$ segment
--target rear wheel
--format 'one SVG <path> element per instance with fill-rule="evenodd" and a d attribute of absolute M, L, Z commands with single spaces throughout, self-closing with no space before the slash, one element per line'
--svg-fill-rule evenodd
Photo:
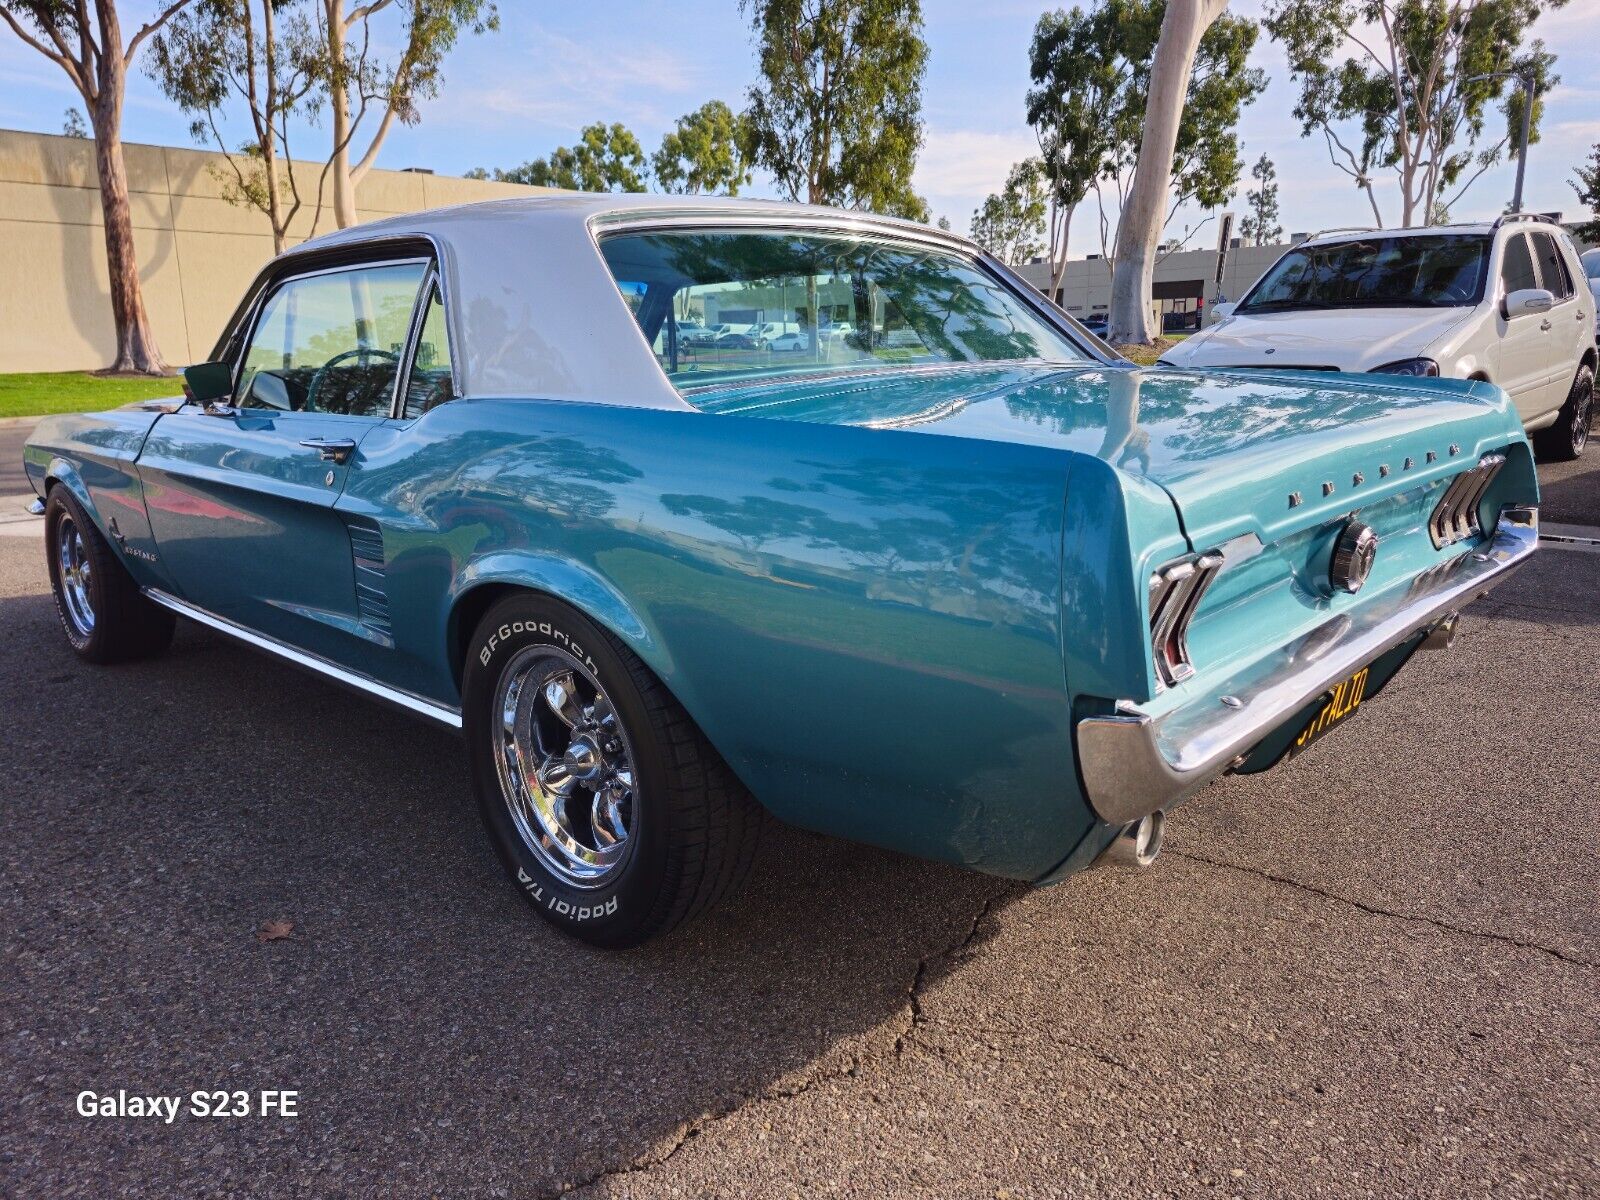
<path fill-rule="evenodd" d="M 1576 374 L 1569 394 L 1553 425 L 1532 435 L 1539 458 L 1554 461 L 1568 461 L 1576 459 L 1582 454 L 1588 440 L 1593 412 L 1594 372 L 1589 366 L 1581 366 Z"/>
<path fill-rule="evenodd" d="M 45 514 L 45 539 L 48 567 L 58 614 L 69 642 L 80 657 L 95 663 L 126 661 L 159 654 L 171 643 L 176 615 L 145 598 L 134 581 L 77 501 L 62 485 L 51 488 Z"/>
<path fill-rule="evenodd" d="M 561 931 L 601 947 L 628 947 L 664 932 L 713 904 L 742 880 L 753 858 L 764 814 L 660 681 L 620 642 L 573 610 L 546 597 L 526 593 L 499 602 L 483 619 L 469 644 L 462 704 L 474 787 L 485 824 L 503 864 L 528 902 Z"/>

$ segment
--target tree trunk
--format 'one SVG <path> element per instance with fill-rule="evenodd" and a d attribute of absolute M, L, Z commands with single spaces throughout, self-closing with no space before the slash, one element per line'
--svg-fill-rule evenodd
<path fill-rule="evenodd" d="M 1153 61 L 1144 127 L 1134 180 L 1120 216 L 1113 265 L 1112 294 L 1108 334 L 1113 343 L 1151 343 L 1156 335 L 1150 313 L 1155 255 L 1166 214 L 1179 123 L 1200 37 L 1226 8 L 1227 0 L 1181 0 L 1167 5 Z"/>
<path fill-rule="evenodd" d="M 120 128 L 125 75 L 120 36 L 113 45 L 104 45 L 99 64 L 98 95 L 92 112 L 111 305 L 117 340 L 116 357 L 107 370 L 112 373 L 166 374 L 167 368 L 154 338 L 142 296 Z"/>
<path fill-rule="evenodd" d="M 1063 307 L 1061 292 L 1067 267 L 1070 224 L 1076 207 L 1075 203 L 1063 206 L 1052 214 L 1052 266 L 1049 299 Z"/>
<path fill-rule="evenodd" d="M 357 223 L 353 178 L 351 173 L 349 147 L 351 136 L 348 85 L 344 72 L 345 21 L 344 0 L 326 0 L 325 9 L 330 63 L 329 100 L 334 151 L 331 162 L 334 219 L 338 228 L 348 228 Z"/>

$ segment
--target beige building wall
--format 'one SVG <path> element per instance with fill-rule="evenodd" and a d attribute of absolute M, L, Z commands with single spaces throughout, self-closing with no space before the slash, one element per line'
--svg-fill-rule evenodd
<path fill-rule="evenodd" d="M 100 200 L 92 140 L 0 130 L 0 373 L 100 369 L 114 358 L 115 337 L 108 295 Z M 274 255 L 270 228 L 263 213 L 227 203 L 216 170 L 230 170 L 220 153 L 128 143 L 125 149 L 135 239 L 145 302 L 162 355 L 174 368 L 205 359 L 255 273 Z M 357 189 L 358 216 L 365 220 L 471 201 L 550 190 L 392 170 L 372 170 Z M 322 164 L 299 164 L 296 175 L 309 200 L 290 228 L 292 244 L 334 229 L 330 193 L 314 229 L 315 187 Z"/>

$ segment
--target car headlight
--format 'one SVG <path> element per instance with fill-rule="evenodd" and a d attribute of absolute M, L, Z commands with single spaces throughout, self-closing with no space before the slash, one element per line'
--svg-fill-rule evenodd
<path fill-rule="evenodd" d="M 1371 369 L 1370 373 L 1382 373 L 1418 377 L 1437 377 L 1440 373 L 1437 362 L 1429 358 L 1417 357 L 1388 363 Z"/>

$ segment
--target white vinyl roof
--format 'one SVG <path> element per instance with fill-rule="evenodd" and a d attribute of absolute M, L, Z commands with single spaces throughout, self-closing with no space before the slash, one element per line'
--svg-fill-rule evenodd
<path fill-rule="evenodd" d="M 598 250 L 595 237 L 609 229 L 675 224 L 767 228 L 809 228 L 884 235 L 937 243 L 964 255 L 978 252 L 965 238 L 907 221 L 860 212 L 759 200 L 631 194 L 571 194 L 511 198 L 405 214 L 334 232 L 303 244 L 291 256 L 395 238 L 424 237 L 436 245 L 449 315 L 452 351 L 462 395 L 469 397 L 533 397 L 641 407 L 688 408 L 659 367 Z"/>

